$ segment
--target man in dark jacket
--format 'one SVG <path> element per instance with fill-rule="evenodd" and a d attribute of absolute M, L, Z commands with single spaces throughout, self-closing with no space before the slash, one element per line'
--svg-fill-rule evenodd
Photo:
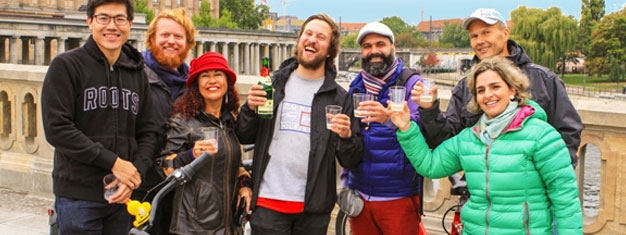
<path fill-rule="evenodd" d="M 531 92 L 533 100 L 540 104 L 547 114 L 549 123 L 559 132 L 566 143 L 571 157 L 573 168 L 577 163 L 577 152 L 580 142 L 582 127 L 581 119 L 570 100 L 566 91 L 563 81 L 547 68 L 533 63 L 521 46 L 509 39 L 509 30 L 499 12 L 493 9 L 478 9 L 463 21 L 463 26 L 469 33 L 472 48 L 475 53 L 473 60 L 474 65 L 483 59 L 495 56 L 503 56 L 514 62 L 528 77 L 530 81 L 529 91 Z M 435 147 L 445 140 L 455 135 L 465 128 L 474 125 L 483 113 L 471 113 L 465 108 L 472 96 L 466 86 L 466 78 L 462 78 L 454 88 L 445 115 L 440 112 L 438 99 L 434 104 L 421 102 L 419 111 L 422 118 L 425 136 L 430 147 Z"/>
<path fill-rule="evenodd" d="M 359 123 L 363 134 L 364 154 L 362 161 L 356 168 L 348 171 L 347 183 L 350 188 L 356 190 L 364 200 L 363 210 L 359 215 L 351 218 L 352 231 L 354 235 L 369 234 L 403 234 L 412 235 L 419 234 L 420 208 L 420 200 L 419 195 L 422 189 L 422 177 L 415 171 L 398 142 L 396 134 L 397 127 L 390 120 L 385 111 L 390 95 L 390 87 L 397 85 L 405 87 L 406 91 L 402 98 L 407 100 L 411 115 L 411 119 L 417 123 L 421 123 L 418 111 L 418 105 L 409 99 L 409 93 L 415 84 L 422 79 L 419 75 L 406 71 L 401 60 L 395 56 L 394 35 L 390 28 L 380 22 L 372 22 L 364 26 L 360 31 L 357 37 L 357 42 L 360 46 L 362 55 L 361 64 L 363 69 L 350 85 L 349 93 L 367 93 L 375 96 L 377 100 L 361 102 L 358 109 L 367 112 Z"/>
<path fill-rule="evenodd" d="M 264 119 L 255 113 L 255 108 L 265 103 L 265 93 L 260 85 L 253 85 L 248 94 L 247 101 L 241 109 L 238 121 L 238 136 L 243 144 L 255 143 L 255 148 L 253 159 L 253 190 L 251 226 L 253 234 L 326 234 L 331 212 L 336 198 L 336 158 L 343 167 L 350 168 L 357 166 L 363 153 L 360 128 L 354 119 L 352 101 L 347 92 L 335 82 L 336 71 L 333 62 L 339 51 L 339 28 L 328 15 L 319 14 L 310 17 L 305 21 L 298 37 L 296 58 L 286 59 L 272 77 L 272 85 L 275 90 L 273 114 L 272 119 Z M 332 116 L 332 129 L 326 129 L 325 106 L 330 104 L 343 106 L 343 113 Z"/>
<path fill-rule="evenodd" d="M 142 178 L 143 184 L 133 192 L 132 199 L 150 202 L 155 195 L 154 191 L 147 195 L 147 191 L 163 180 L 156 170 L 170 166 L 168 161 L 157 159 L 162 149 L 165 145 L 169 117 L 172 112 L 174 101 L 185 91 L 189 68 L 185 61 L 188 55 L 189 50 L 194 47 L 196 31 L 192 22 L 182 7 L 177 9 L 161 11 L 151 22 L 146 32 L 146 39 L 145 44 L 149 50 L 142 52 L 145 63 L 144 69 L 150 85 L 153 104 L 154 120 L 159 128 L 157 135 L 157 148 L 152 158 L 156 162 L 157 167 L 150 167 Z M 159 210 L 155 215 L 155 221 L 154 226 L 149 232 L 154 235 L 168 232 L 171 218 L 171 201 L 173 193 L 171 193 L 161 199 Z"/>
<path fill-rule="evenodd" d="M 152 164 L 150 159 L 153 155 L 156 143 L 155 133 L 156 127 L 149 112 L 152 105 L 148 82 L 143 71 L 143 59 L 137 50 L 126 44 L 133 19 L 133 1 L 121 0 L 92 0 L 87 5 L 87 23 L 92 33 L 84 46 L 59 55 L 51 63 L 45 78 L 42 89 L 42 113 L 44 129 L 47 140 L 54 147 L 53 190 L 60 234 L 127 234 L 130 227 L 130 217 L 123 203 L 131 196 L 132 191 L 141 185 L 141 177 Z M 104 198 L 103 176 L 112 173 L 117 178 L 115 182 L 116 192 L 107 202 Z"/>

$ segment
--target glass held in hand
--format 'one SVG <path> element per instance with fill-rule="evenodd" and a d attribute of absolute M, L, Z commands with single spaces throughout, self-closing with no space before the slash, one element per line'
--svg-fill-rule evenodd
<path fill-rule="evenodd" d="M 354 115 L 355 117 L 360 118 L 364 118 L 368 117 L 366 115 L 367 111 L 359 111 L 359 105 L 361 102 L 368 101 L 374 101 L 376 97 L 372 94 L 366 93 L 354 93 L 353 95 Z"/>
<path fill-rule="evenodd" d="M 220 129 L 217 127 L 200 127 L 200 132 L 202 135 L 201 141 L 207 141 L 211 143 L 215 148 L 215 149 L 219 149 L 219 139 Z"/>
<path fill-rule="evenodd" d="M 433 95 L 431 90 L 434 84 L 432 81 L 426 79 L 422 79 L 421 83 L 422 85 L 422 92 L 420 96 L 420 101 L 423 102 L 433 102 Z"/>
<path fill-rule="evenodd" d="M 118 188 L 117 183 L 118 183 L 117 179 L 114 174 L 111 173 L 103 177 L 104 193 L 104 199 L 108 201 L 110 200 L 112 196 L 116 193 Z"/>
<path fill-rule="evenodd" d="M 403 86 L 393 86 L 388 90 L 390 90 L 391 110 L 397 112 L 401 112 L 403 108 L 403 102 L 405 101 L 406 93 L 406 88 Z"/>
<path fill-rule="evenodd" d="M 325 106 L 326 116 L 326 126 L 329 130 L 332 129 L 332 119 L 333 119 L 335 115 L 340 114 L 342 111 L 342 107 L 338 105 L 327 105 Z"/>

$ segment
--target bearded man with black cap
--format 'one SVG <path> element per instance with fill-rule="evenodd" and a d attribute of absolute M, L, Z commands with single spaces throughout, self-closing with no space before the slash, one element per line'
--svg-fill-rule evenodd
<path fill-rule="evenodd" d="M 360 46 L 362 57 L 361 63 L 363 69 L 350 85 L 349 94 L 364 93 L 372 94 L 376 97 L 376 101 L 365 101 L 360 103 L 358 109 L 366 113 L 359 123 L 363 134 L 364 152 L 362 161 L 356 168 L 345 171 L 342 178 L 349 188 L 356 190 L 364 202 L 363 211 L 358 215 L 351 218 L 352 234 L 418 234 L 421 217 L 421 203 L 420 199 L 423 177 L 416 173 L 407 159 L 397 140 L 396 133 L 397 127 L 390 121 L 386 111 L 387 102 L 390 98 L 389 87 L 396 85 L 405 86 L 406 90 L 404 100 L 407 100 L 411 115 L 411 120 L 421 124 L 417 104 L 408 99 L 410 91 L 415 84 L 423 79 L 416 73 L 403 67 L 403 62 L 395 56 L 394 35 L 390 28 L 381 23 L 371 22 L 362 28 L 357 37 L 357 42 Z"/>

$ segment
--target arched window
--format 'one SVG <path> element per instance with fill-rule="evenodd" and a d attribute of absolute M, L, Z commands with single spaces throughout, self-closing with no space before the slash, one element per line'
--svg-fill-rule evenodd
<path fill-rule="evenodd" d="M 36 105 L 34 102 L 34 98 L 32 94 L 28 93 L 24 96 L 24 101 L 22 104 L 22 121 L 23 135 L 27 143 L 32 144 L 37 136 Z"/>

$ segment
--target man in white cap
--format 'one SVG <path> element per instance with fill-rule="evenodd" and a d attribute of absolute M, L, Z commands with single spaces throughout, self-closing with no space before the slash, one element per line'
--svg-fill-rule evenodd
<path fill-rule="evenodd" d="M 423 177 L 418 174 L 409 162 L 398 142 L 395 132 L 397 128 L 389 119 L 385 111 L 387 102 L 390 98 L 389 87 L 396 85 L 404 86 L 407 90 L 403 98 L 408 101 L 412 120 L 421 123 L 416 103 L 408 99 L 409 93 L 414 85 L 422 79 L 418 74 L 411 70 L 403 67 L 403 62 L 395 56 L 394 35 L 390 28 L 381 23 L 373 22 L 363 27 L 358 34 L 357 42 L 360 46 L 362 56 L 361 63 L 363 69 L 350 85 L 349 93 L 369 93 L 375 96 L 377 100 L 361 102 L 358 109 L 366 112 L 359 122 L 363 134 L 364 154 L 361 163 L 355 168 L 345 171 L 342 178 L 349 188 L 356 190 L 364 202 L 361 213 L 351 218 L 351 226 L 353 234 L 418 234 L 421 217 L 421 195 Z"/>
<path fill-rule="evenodd" d="M 541 105 L 548 115 L 548 121 L 561 135 L 569 149 L 573 167 L 577 164 L 577 152 L 580 142 L 580 136 L 582 129 L 581 119 L 571 102 L 565 89 L 563 81 L 547 68 L 533 63 L 522 47 L 509 38 L 509 30 L 504 20 L 499 12 L 493 9 L 480 8 L 463 20 L 463 29 L 468 30 L 472 49 L 475 53 L 473 60 L 474 65 L 481 60 L 497 56 L 504 56 L 518 66 L 528 77 L 530 81 L 529 91 L 532 95 L 532 99 Z M 433 103 L 418 102 L 420 106 L 419 112 L 422 118 L 425 136 L 429 144 L 433 148 L 445 140 L 455 135 L 464 128 L 474 125 L 483 113 L 471 113 L 465 108 L 472 97 L 463 78 L 454 88 L 445 115 L 440 112 L 438 100 Z M 417 88 L 416 93 L 421 95 L 421 89 Z M 434 91 L 436 96 L 436 87 Z"/>

